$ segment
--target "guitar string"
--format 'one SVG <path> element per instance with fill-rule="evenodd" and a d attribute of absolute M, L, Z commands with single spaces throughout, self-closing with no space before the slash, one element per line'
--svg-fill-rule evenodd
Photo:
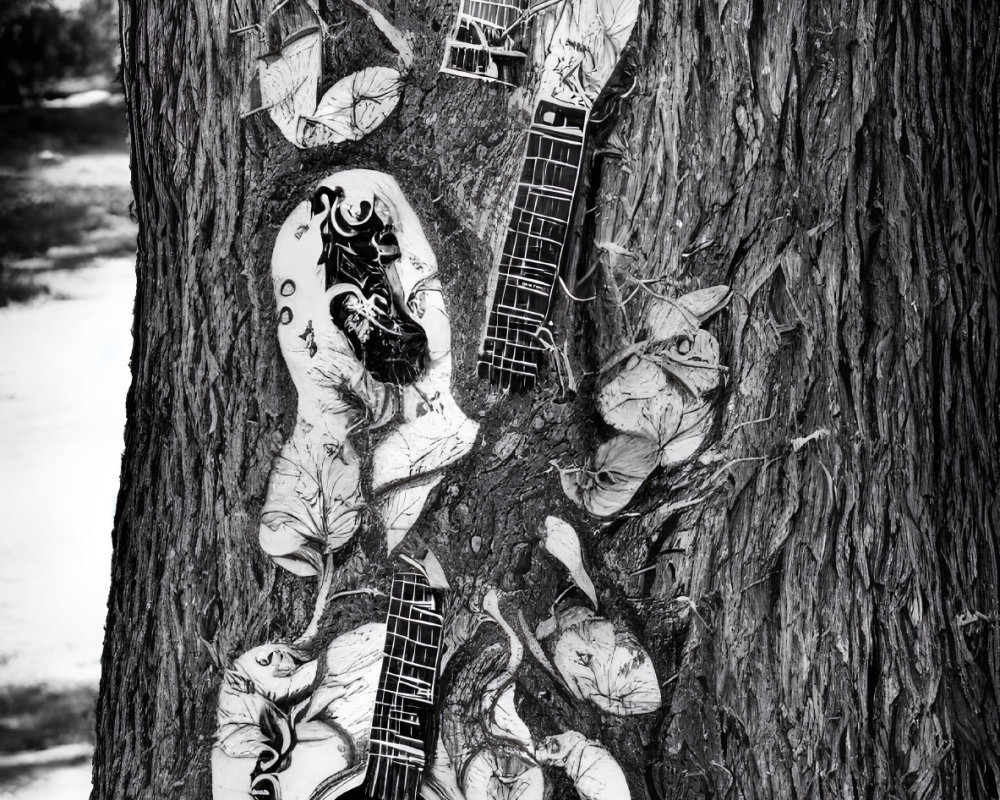
<path fill-rule="evenodd" d="M 395 578 L 390 594 L 389 622 L 384 652 L 386 660 L 375 723 L 376 729 L 386 735 L 374 735 L 376 763 L 372 785 L 381 782 L 383 791 L 389 791 L 389 780 L 395 783 L 397 790 L 411 786 L 424 764 L 419 725 L 419 716 L 405 709 L 407 699 L 420 696 L 420 684 L 428 684 L 427 677 L 419 674 L 420 670 L 430 670 L 432 687 L 440 638 L 441 615 L 433 610 L 435 606 L 433 595 L 421 576 L 419 581 L 406 580 L 408 576 L 419 577 L 410 572 Z M 415 687 L 414 695 L 404 694 L 401 689 L 407 663 L 416 674 L 410 684 Z M 399 753 L 408 749 L 419 750 L 417 755 L 408 753 L 404 759 Z M 420 642 L 423 631 L 428 633 L 429 643 Z M 410 726 L 405 733 L 399 729 L 408 719 Z M 431 649 L 430 654 L 418 651 L 418 645 Z M 424 663 L 424 655 L 434 663 L 429 667 Z M 384 694 L 389 694 L 393 701 L 386 703 Z M 395 670 L 391 667 L 394 661 L 401 662 Z M 397 651 L 402 638 L 402 655 Z M 395 686 L 390 688 L 391 679 L 395 679 Z M 432 691 L 424 702 L 430 702 Z M 407 654 L 407 643 L 412 649 Z M 403 739 L 412 744 L 403 745 Z M 397 742 L 390 740 L 395 735 Z"/>
<path fill-rule="evenodd" d="M 490 367 L 506 372 L 526 365 L 529 352 L 532 356 L 542 349 L 535 339 L 538 327 L 548 317 L 572 219 L 573 202 L 582 166 L 588 113 L 584 113 L 583 128 L 565 124 L 553 130 L 556 136 L 537 123 L 532 125 L 514 209 L 500 265 L 503 287 L 498 286 L 488 337 L 498 334 L 502 315 L 504 333 L 503 352 L 498 354 L 495 344 L 490 350 Z M 537 310 L 520 308 L 518 289 L 546 297 L 540 323 Z M 537 281 L 548 288 L 545 295 L 521 285 L 520 278 L 529 278 L 530 270 L 546 279 Z M 506 293 L 509 305 L 520 314 L 520 318 L 496 306 L 502 290 L 508 289 L 512 278 L 516 281 L 512 292 Z M 522 369 L 517 371 L 532 383 L 538 369 L 536 363 L 530 371 Z M 550 222 L 556 239 L 545 236 L 546 222 Z M 546 259 L 543 252 L 546 242 L 552 246 L 552 256 Z M 534 260 L 528 255 L 531 248 L 537 249 L 540 258 Z M 535 318 L 536 323 L 532 329 L 528 313 Z M 515 336 L 510 336 L 511 320 L 514 324 Z M 548 214 L 539 213 L 540 204 Z M 513 247 L 505 246 L 510 242 L 513 233 Z M 544 271 L 538 267 L 542 264 L 549 268 Z"/>
<path fill-rule="evenodd" d="M 504 252 L 506 264 L 505 276 L 508 280 L 517 278 L 524 273 L 525 260 L 530 249 L 535 218 L 532 207 L 537 205 L 537 195 L 534 190 L 537 186 L 535 174 L 540 135 L 533 125 L 529 132 L 529 138 L 519 183 L 515 206 L 509 230 L 514 236 L 508 253 L 506 247 Z M 508 374 L 512 371 L 512 360 L 516 359 L 520 352 L 524 319 L 513 316 L 510 312 L 505 312 L 506 321 L 504 343 L 499 363 L 494 362 L 501 371 Z M 505 293 L 503 300 L 515 310 L 519 311 L 517 284 L 511 293 Z M 510 321 L 514 323 L 515 337 L 510 336 Z M 521 369 L 521 373 L 531 380 L 527 370 Z M 519 363 L 521 367 L 527 366 Z"/>

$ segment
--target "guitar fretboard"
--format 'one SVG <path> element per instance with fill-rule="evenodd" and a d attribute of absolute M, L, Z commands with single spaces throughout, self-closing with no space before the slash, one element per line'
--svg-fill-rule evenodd
<path fill-rule="evenodd" d="M 517 49 L 519 39 L 523 37 L 526 25 L 522 20 L 527 7 L 527 0 L 462 0 L 453 30 L 446 43 L 441 72 L 463 76 L 496 81 L 514 86 L 518 85 L 527 55 Z"/>
<path fill-rule="evenodd" d="M 367 769 L 363 790 L 368 798 L 407 800 L 415 799 L 428 750 L 428 738 L 431 733 L 437 669 L 441 641 L 442 619 L 438 609 L 438 601 L 423 575 L 416 572 L 405 572 L 394 575 L 390 596 L 385 648 L 374 712 Z"/>
<path fill-rule="evenodd" d="M 543 350 L 539 334 L 547 321 L 567 242 L 584 150 L 587 111 L 542 100 L 538 105 L 529 133 L 525 157 L 498 269 L 498 280 L 479 361 L 479 375 L 504 389 L 522 391 L 532 388 L 536 382 L 540 356 Z"/>

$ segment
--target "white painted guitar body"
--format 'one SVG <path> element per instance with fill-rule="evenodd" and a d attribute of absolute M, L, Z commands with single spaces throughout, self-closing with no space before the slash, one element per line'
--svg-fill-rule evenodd
<path fill-rule="evenodd" d="M 361 507 L 371 500 L 385 527 L 390 551 L 403 539 L 441 475 L 441 470 L 466 454 L 474 443 L 479 426 L 464 415 L 451 394 L 451 333 L 435 258 L 416 215 L 392 176 L 369 170 L 352 170 L 333 174 L 319 184 L 312 198 L 295 207 L 278 232 L 271 262 L 279 346 L 298 393 L 296 426 L 275 462 L 262 515 L 259 543 L 278 564 L 299 576 L 321 575 L 324 555 L 348 544 L 357 529 Z M 382 287 L 382 295 L 368 295 L 356 285 L 330 274 L 336 259 L 363 260 L 350 251 L 356 241 L 359 248 L 385 248 L 384 264 L 375 263 L 367 277 Z M 359 459 L 349 436 L 354 427 L 386 431 L 372 452 L 372 499 L 362 496 Z M 401 365 L 389 368 L 377 360 L 388 346 Z M 403 333 L 397 342 L 384 328 L 390 318 Z M 404 358 L 423 341 L 409 373 Z M 339 326 L 330 308 L 349 309 Z M 383 350 L 364 349 L 378 340 Z"/>

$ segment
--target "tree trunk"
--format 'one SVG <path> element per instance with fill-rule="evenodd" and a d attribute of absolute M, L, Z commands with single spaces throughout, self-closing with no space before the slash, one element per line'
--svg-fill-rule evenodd
<path fill-rule="evenodd" d="M 246 116 L 261 47 L 256 36 L 232 34 L 268 11 L 244 2 L 122 0 L 123 68 L 132 138 L 133 181 L 140 224 L 132 370 L 99 713 L 94 798 L 208 798 L 217 698 L 224 668 L 254 644 L 294 640 L 310 617 L 316 584 L 273 567 L 256 539 L 272 461 L 292 429 L 297 399 L 277 344 L 269 262 L 278 227 L 323 176 L 362 166 L 393 174 L 418 215 L 436 256 L 452 321 L 453 391 L 464 412 L 481 423 L 476 449 L 446 474 L 410 535 L 439 555 L 458 601 L 477 603 L 488 586 L 499 590 L 505 617 L 537 625 L 569 580 L 540 544 L 539 526 L 548 514 L 566 518 L 578 532 L 603 616 L 633 630 L 653 658 L 664 701 L 657 713 L 615 718 L 571 697 L 530 657 L 518 675 L 518 707 L 536 739 L 571 728 L 605 744 L 627 775 L 633 798 L 996 797 L 1000 789 L 1000 668 L 998 282 L 1000 11 L 991 1 L 646 0 L 626 58 L 635 87 L 612 104 L 592 161 L 577 250 L 580 304 L 563 300 L 556 314 L 557 342 L 568 336 L 581 391 L 574 402 L 559 405 L 552 373 L 529 395 L 499 395 L 476 378 L 476 357 L 489 301 L 489 279 L 507 220 L 527 133 L 526 92 L 437 74 L 455 4 L 426 0 L 379 6 L 398 28 L 413 33 L 414 64 L 397 113 L 361 142 L 297 151 L 262 112 Z M 654 293 L 672 297 L 719 283 L 735 292 L 728 308 L 710 323 L 728 371 L 710 434 L 696 457 L 654 473 L 624 512 L 602 523 L 569 501 L 550 462 L 581 463 L 597 442 L 598 367 L 637 336 Z M 333 34 L 325 49 L 325 82 L 394 55 L 360 8 L 344 4 L 320 9 Z M 358 546 L 368 562 L 385 566 L 385 544 L 364 533 Z M 546 769 L 550 798 L 574 797 L 572 784 Z"/>

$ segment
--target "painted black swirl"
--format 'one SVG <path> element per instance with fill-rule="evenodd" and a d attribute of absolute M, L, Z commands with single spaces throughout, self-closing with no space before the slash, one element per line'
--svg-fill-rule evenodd
<path fill-rule="evenodd" d="M 261 715 L 259 724 L 265 740 L 264 747 L 251 774 L 250 782 L 251 790 L 250 795 L 261 800 L 281 800 L 281 791 L 279 774 L 288 768 L 296 740 L 294 725 L 289 714 L 275 706 L 269 704 Z"/>
<path fill-rule="evenodd" d="M 378 216 L 372 203 L 364 202 L 350 212 L 343 207 L 344 195 L 343 190 L 322 187 L 312 196 L 311 205 L 312 216 L 321 216 L 320 225 L 323 247 L 318 264 L 325 267 L 325 286 L 331 297 L 330 312 L 334 322 L 346 335 L 356 356 L 378 381 L 404 385 L 414 382 L 422 370 L 427 351 L 427 341 L 425 331 L 409 314 L 393 265 L 400 257 L 400 248 L 394 230 Z"/>

